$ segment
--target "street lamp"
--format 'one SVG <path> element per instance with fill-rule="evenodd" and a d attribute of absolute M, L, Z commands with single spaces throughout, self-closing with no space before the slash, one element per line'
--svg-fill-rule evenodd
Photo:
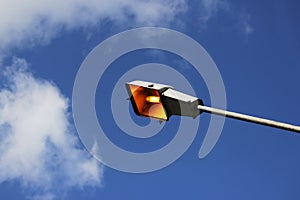
<path fill-rule="evenodd" d="M 195 118 L 199 115 L 204 112 L 241 120 L 263 125 L 277 128 L 291 131 L 300 133 L 300 126 L 297 126 L 285 123 L 275 121 L 252 116 L 224 110 L 210 107 L 204 105 L 202 100 L 175 90 L 172 86 L 149 82 L 141 81 L 134 81 L 126 83 L 126 88 L 134 111 L 137 115 L 145 117 L 153 118 L 157 119 L 161 121 L 168 121 L 172 115 L 187 116 Z"/>

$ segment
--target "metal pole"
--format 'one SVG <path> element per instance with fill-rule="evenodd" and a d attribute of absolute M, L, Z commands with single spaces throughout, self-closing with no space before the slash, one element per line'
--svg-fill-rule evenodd
<path fill-rule="evenodd" d="M 263 125 L 277 128 L 291 131 L 300 133 L 300 126 L 297 126 L 285 123 L 275 121 L 261 118 L 243 114 L 238 113 L 224 110 L 210 107 L 206 106 L 198 105 L 198 109 L 204 112 L 218 115 L 223 116 L 230 118 L 237 119 L 244 121 L 250 122 Z"/>

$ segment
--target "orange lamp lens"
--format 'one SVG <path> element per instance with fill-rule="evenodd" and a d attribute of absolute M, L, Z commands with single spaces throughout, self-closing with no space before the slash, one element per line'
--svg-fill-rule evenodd
<path fill-rule="evenodd" d="M 146 117 L 150 117 L 163 120 L 167 120 L 167 116 L 164 108 L 160 100 L 160 96 L 158 91 L 156 90 L 134 85 L 129 85 L 129 87 L 136 109 L 135 107 L 135 112 L 139 115 L 141 115 Z"/>

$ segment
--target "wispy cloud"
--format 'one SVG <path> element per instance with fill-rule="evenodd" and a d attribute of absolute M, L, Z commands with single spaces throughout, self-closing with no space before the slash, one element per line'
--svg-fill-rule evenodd
<path fill-rule="evenodd" d="M 209 21 L 217 16 L 218 14 L 222 12 L 222 13 L 225 17 L 226 15 L 230 16 L 233 24 L 232 26 L 239 32 L 241 32 L 241 31 L 246 35 L 247 35 L 251 34 L 254 30 L 254 29 L 250 22 L 251 15 L 245 11 L 245 9 L 240 10 L 236 9 L 234 4 L 226 0 L 201 0 L 196 3 L 196 5 L 199 11 L 197 14 L 198 27 L 201 30 L 208 28 L 207 25 Z M 222 19 L 220 19 L 219 21 L 220 25 L 222 23 Z"/>
<path fill-rule="evenodd" d="M 62 31 L 73 30 L 79 28 L 84 28 L 98 24 L 102 20 L 108 19 L 120 23 L 130 20 L 130 24 L 155 25 L 164 23 L 166 24 L 174 19 L 177 14 L 185 10 L 186 6 L 185 0 L 155 0 L 151 1 L 145 0 L 91 0 L 87 1 L 83 0 L 45 0 L 41 1 L 31 0 L 24 1 L 16 0 L 2 0 L 0 3 L 0 40 L 2 51 L 9 47 L 20 47 L 24 45 L 28 46 L 48 42 L 54 37 Z"/>
<path fill-rule="evenodd" d="M 103 170 L 102 166 L 94 159 L 90 158 L 87 152 L 79 148 L 78 141 L 73 132 L 68 117 L 68 99 L 62 96 L 58 88 L 51 83 L 45 80 L 37 79 L 31 74 L 26 71 L 27 65 L 26 61 L 22 59 L 14 59 L 14 63 L 8 69 L 4 74 L 5 81 L 7 86 L 0 91 L 0 183 L 11 180 L 18 180 L 25 189 L 32 190 L 36 194 L 35 198 L 44 197 L 51 198 L 55 197 L 56 192 L 64 192 L 73 187 L 96 186 L 101 186 L 101 181 Z"/>
<path fill-rule="evenodd" d="M 250 23 L 250 15 L 248 14 L 242 14 L 240 18 L 241 22 L 242 30 L 243 28 L 245 34 L 251 34 L 254 30 Z"/>
<path fill-rule="evenodd" d="M 229 9 L 229 5 L 227 1 L 223 0 L 202 0 L 200 3 L 201 6 L 203 7 L 200 19 L 205 23 L 214 16 L 215 16 L 218 11 L 223 10 L 227 10 Z"/>

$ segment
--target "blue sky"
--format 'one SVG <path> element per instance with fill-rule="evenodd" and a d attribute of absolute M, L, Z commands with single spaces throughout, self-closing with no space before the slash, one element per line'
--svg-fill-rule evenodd
<path fill-rule="evenodd" d="M 144 174 L 134 174 L 121 172 L 104 166 L 91 157 L 80 142 L 73 122 L 71 105 L 73 84 L 80 65 L 91 50 L 101 42 L 113 35 L 131 28 L 149 26 L 165 27 L 179 31 L 191 37 L 202 45 L 214 60 L 222 76 L 226 90 L 228 110 L 232 110 L 295 124 L 300 124 L 299 92 L 300 52 L 299 2 L 293 0 L 235 1 L 208 0 L 145 1 L 132 0 L 124 2 L 120 1 L 65 1 L 65 3 L 49 1 L 38 3 L 34 1 L 22 6 L 18 0 L 0 2 L 0 56 L 1 60 L 0 99 L 0 199 L 275 199 L 298 200 L 300 195 L 298 187 L 300 180 L 299 167 L 300 136 L 294 133 L 253 124 L 227 119 L 220 139 L 210 154 L 202 160 L 198 158 L 198 153 L 210 121 L 210 115 L 206 114 L 201 115 L 197 135 L 193 143 L 181 158 L 162 170 Z M 172 117 L 159 134 L 152 138 L 144 140 L 129 137 L 123 133 L 113 120 L 110 106 L 111 90 L 120 77 L 135 66 L 152 62 L 162 63 L 171 66 L 185 76 L 190 82 L 199 98 L 210 106 L 210 97 L 204 81 L 192 66 L 170 53 L 159 51 L 141 50 L 120 57 L 105 72 L 98 85 L 96 97 L 96 108 L 99 122 L 110 139 L 122 148 L 135 152 L 147 152 L 160 148 L 174 138 L 180 117 Z M 135 116 L 129 106 L 133 119 L 137 124 L 146 125 L 150 120 Z"/>

